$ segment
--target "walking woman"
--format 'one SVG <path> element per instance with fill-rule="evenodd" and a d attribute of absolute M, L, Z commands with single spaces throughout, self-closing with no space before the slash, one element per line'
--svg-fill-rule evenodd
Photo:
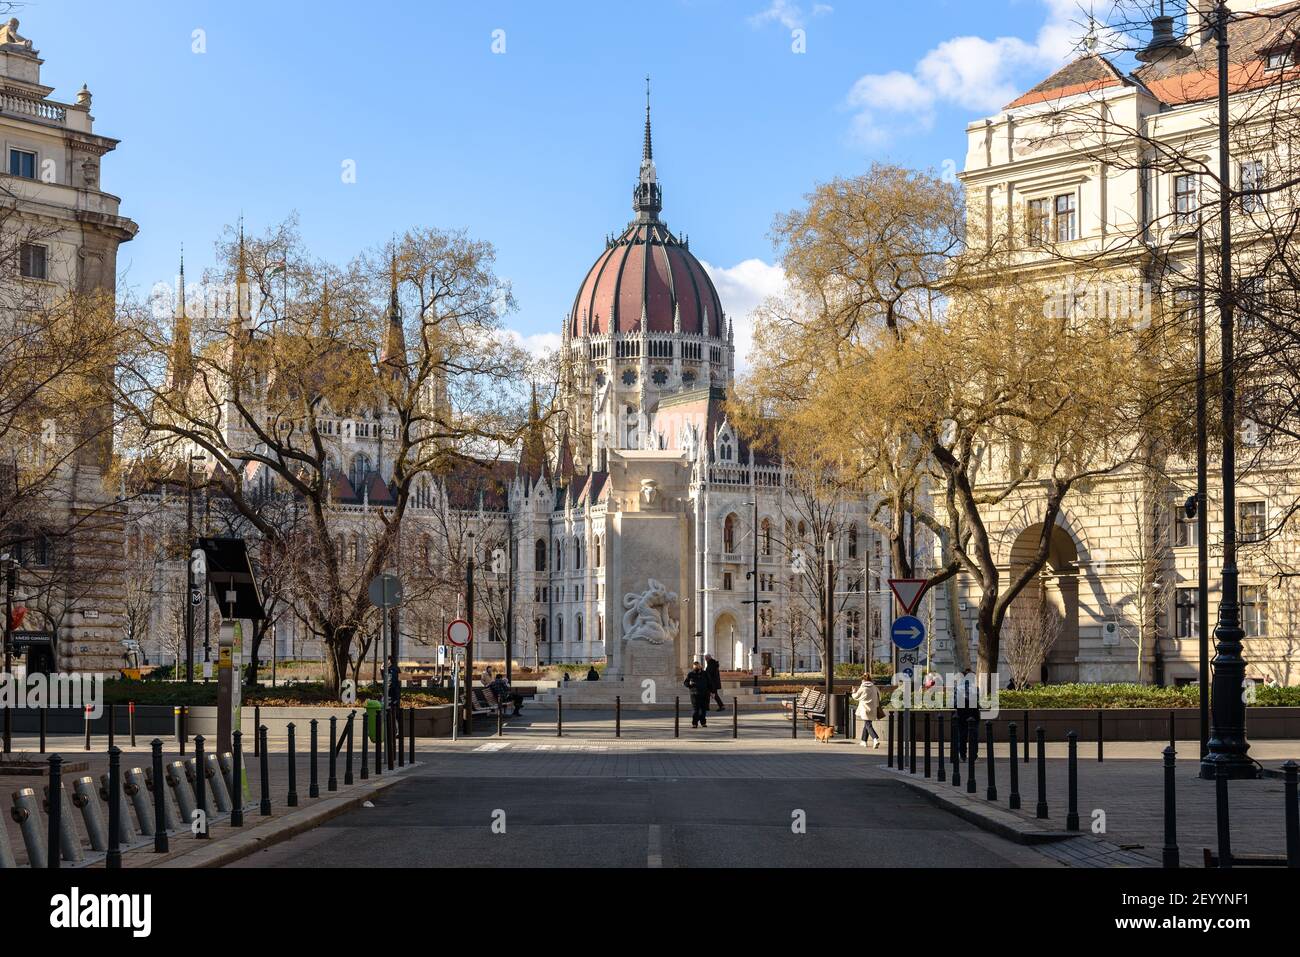
<path fill-rule="evenodd" d="M 879 692 L 868 675 L 864 673 L 861 683 L 852 696 L 856 704 L 856 716 L 861 724 L 861 731 L 859 735 L 859 743 L 863 748 L 868 747 L 868 736 L 874 743 L 872 747 L 879 749 L 880 737 L 874 727 L 874 721 L 882 718 Z"/>

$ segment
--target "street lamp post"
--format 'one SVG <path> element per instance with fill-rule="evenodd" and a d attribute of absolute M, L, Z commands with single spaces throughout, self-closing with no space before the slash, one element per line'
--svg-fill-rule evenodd
<path fill-rule="evenodd" d="M 1220 268 L 1219 311 L 1220 315 L 1223 518 L 1223 560 L 1210 712 L 1210 733 L 1199 771 L 1202 779 L 1216 779 L 1221 768 L 1228 778 L 1256 778 L 1256 766 L 1247 754 L 1249 748 L 1245 724 L 1243 631 L 1240 615 L 1236 538 L 1235 433 L 1236 411 L 1233 320 L 1234 296 L 1231 256 L 1231 207 L 1232 195 L 1229 144 L 1229 11 L 1226 3 L 1220 0 L 1213 11 L 1217 53 L 1218 84 L 1217 88 L 1219 172 Z M 1145 62 L 1190 54 L 1186 44 L 1172 37 L 1172 18 L 1164 16 L 1154 19 L 1152 41 L 1137 57 Z"/>
<path fill-rule="evenodd" d="M 751 667 L 753 674 L 754 687 L 758 687 L 761 665 L 759 642 L 759 604 L 770 604 L 770 599 L 759 599 L 759 553 L 760 547 L 758 517 L 758 504 L 756 499 L 751 503 L 753 510 L 753 543 L 752 570 L 746 573 L 752 584 L 752 598 L 742 603 L 752 604 L 753 639 Z"/>

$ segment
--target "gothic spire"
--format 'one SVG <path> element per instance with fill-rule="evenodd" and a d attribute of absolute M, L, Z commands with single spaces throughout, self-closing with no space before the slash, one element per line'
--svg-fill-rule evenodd
<path fill-rule="evenodd" d="M 638 222 L 651 223 L 659 222 L 658 215 L 662 208 L 661 190 L 659 186 L 653 157 L 649 94 L 649 75 L 646 79 L 647 87 L 646 94 L 647 98 L 643 150 L 638 183 L 634 189 L 634 210 L 638 215 Z"/>
<path fill-rule="evenodd" d="M 180 265 L 173 321 L 173 339 L 170 369 L 171 387 L 179 389 L 188 387 L 191 380 L 192 360 L 192 346 L 190 321 L 186 311 L 186 294 L 183 249 L 182 244 L 180 256 Z"/>
<path fill-rule="evenodd" d="M 650 76 L 646 75 L 646 112 L 643 151 L 643 163 L 652 162 L 653 158 L 651 127 L 650 92 Z"/>

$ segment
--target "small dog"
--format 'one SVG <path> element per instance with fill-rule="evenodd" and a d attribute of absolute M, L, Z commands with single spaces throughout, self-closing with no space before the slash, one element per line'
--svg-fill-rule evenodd
<path fill-rule="evenodd" d="M 834 734 L 834 730 L 833 726 L 820 723 L 815 723 L 814 730 L 816 740 L 822 743 L 829 743 Z"/>

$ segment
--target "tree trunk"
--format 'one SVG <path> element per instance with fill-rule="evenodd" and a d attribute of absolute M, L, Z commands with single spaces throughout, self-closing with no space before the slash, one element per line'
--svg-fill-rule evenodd
<path fill-rule="evenodd" d="M 344 627 L 331 630 L 325 634 L 326 653 L 325 658 L 325 685 L 328 692 L 336 698 L 340 698 L 344 680 L 349 674 L 349 654 L 353 637 L 353 629 Z"/>

